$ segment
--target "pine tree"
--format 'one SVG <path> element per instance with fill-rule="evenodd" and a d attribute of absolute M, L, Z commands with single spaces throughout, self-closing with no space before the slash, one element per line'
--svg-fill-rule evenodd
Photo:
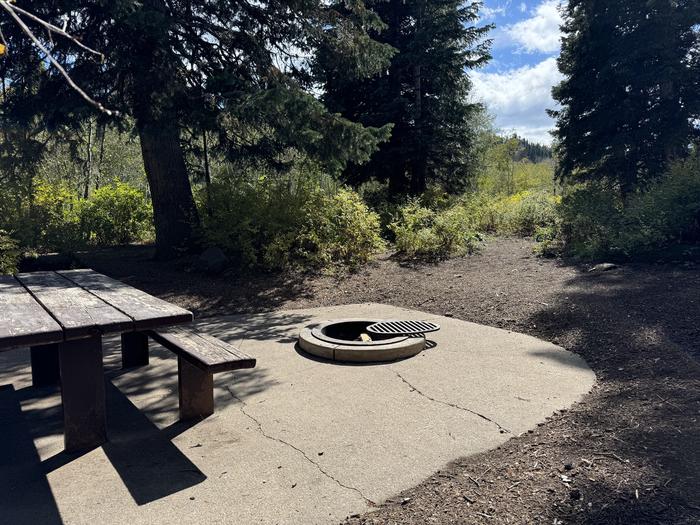
<path fill-rule="evenodd" d="M 370 39 L 364 29 L 378 26 L 376 16 L 357 0 L 343 14 L 320 0 L 251 2 L 243 0 L 140 0 L 93 1 L 89 0 L 38 0 L 31 3 L 31 12 L 77 36 L 84 44 L 105 54 L 104 62 L 67 39 L 36 31 L 79 86 L 106 107 L 119 111 L 122 118 L 135 122 L 153 202 L 158 257 L 171 257 L 192 244 L 197 226 L 197 215 L 182 143 L 185 128 L 211 132 L 230 156 L 253 155 L 269 159 L 289 147 L 300 149 L 336 170 L 349 161 L 367 159 L 379 141 L 388 136 L 388 129 L 369 129 L 329 113 L 313 95 L 307 62 L 314 49 L 320 45 L 353 57 L 353 67 L 358 75 L 374 72 L 386 62 L 390 49 Z M 58 131 L 79 128 L 96 111 L 82 99 L 30 44 L 16 23 L 2 25 L 9 51 L 0 64 L 4 85 L 15 86 L 3 111 L 3 125 Z M 20 88 L 32 80 L 31 89 Z"/>
<path fill-rule="evenodd" d="M 452 0 L 375 0 L 367 3 L 383 20 L 385 27 L 371 33 L 376 40 L 392 46 L 396 51 L 387 70 L 370 78 L 358 78 L 344 66 L 342 58 L 331 50 L 321 48 L 316 65 L 316 71 L 325 89 L 324 100 L 330 109 L 367 126 L 393 125 L 391 140 L 381 145 L 368 164 L 350 166 L 344 174 L 350 183 L 357 184 L 370 179 L 388 180 L 391 194 L 411 193 L 416 194 L 424 191 L 429 181 L 441 182 L 449 191 L 462 189 L 473 172 L 475 134 L 470 121 L 481 108 L 467 100 L 472 86 L 466 71 L 484 65 L 490 58 L 488 51 L 490 42 L 483 40 L 490 27 L 475 27 L 481 3 Z"/>
<path fill-rule="evenodd" d="M 689 144 L 700 136 L 696 120 L 700 115 L 700 38 L 696 27 L 700 20 L 700 3 L 696 0 L 570 0 L 564 11 L 563 44 L 558 67 L 566 78 L 553 90 L 554 98 L 562 104 L 562 110 L 550 112 L 557 118 L 556 135 L 559 177 L 577 180 L 604 180 L 613 183 L 624 197 L 662 174 L 669 160 L 687 155 Z"/>

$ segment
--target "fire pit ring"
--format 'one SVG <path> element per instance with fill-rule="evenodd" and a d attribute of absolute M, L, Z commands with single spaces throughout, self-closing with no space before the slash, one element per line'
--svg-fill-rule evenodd
<path fill-rule="evenodd" d="M 372 334 L 372 340 L 358 340 L 362 334 L 367 335 L 366 327 L 381 321 L 376 319 L 357 319 L 353 318 L 327 322 L 320 325 L 307 327 L 302 330 L 299 336 L 298 343 L 300 348 L 311 355 L 334 361 L 349 362 L 384 362 L 407 358 L 418 354 L 426 348 L 426 342 L 424 337 L 394 336 L 387 336 Z"/>

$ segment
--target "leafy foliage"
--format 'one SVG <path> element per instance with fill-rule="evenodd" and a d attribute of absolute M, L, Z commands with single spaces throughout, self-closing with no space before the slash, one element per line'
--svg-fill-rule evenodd
<path fill-rule="evenodd" d="M 0 230 L 0 275 L 7 274 L 13 274 L 17 272 L 17 267 L 20 255 L 20 250 L 17 241 L 11 237 L 8 233 L 3 230 Z"/>
<path fill-rule="evenodd" d="M 383 247 L 380 231 L 379 217 L 368 209 L 357 193 L 336 184 L 308 165 L 284 175 L 251 170 L 245 173 L 223 177 L 213 183 L 208 195 L 203 191 L 199 197 L 202 208 L 208 207 L 209 213 L 203 213 L 205 237 L 208 244 L 222 248 L 238 267 L 273 270 L 298 265 L 322 268 L 343 264 L 352 268 L 368 261 L 375 252 Z"/>
<path fill-rule="evenodd" d="M 557 220 L 557 206 L 561 199 L 545 192 L 524 191 L 513 195 L 496 197 L 478 196 L 468 196 L 461 205 L 468 211 L 476 228 L 481 232 L 502 235 L 513 235 L 527 237 L 534 236 L 540 229 L 554 226 Z"/>
<path fill-rule="evenodd" d="M 346 57 L 345 63 L 358 76 L 374 74 L 385 66 L 392 49 L 371 39 L 366 31 L 381 27 L 381 21 L 361 1 L 343 2 L 343 10 L 322 0 L 288 2 L 277 0 L 254 3 L 242 0 L 173 2 L 161 0 L 95 2 L 90 0 L 67 0 L 59 2 L 45 0 L 32 2 L 33 13 L 79 37 L 85 45 L 105 53 L 104 62 L 65 39 L 52 39 L 40 34 L 75 82 L 104 105 L 118 111 L 122 119 L 133 119 L 140 139 L 153 202 L 158 256 L 171 257 L 196 244 L 197 215 L 181 140 L 188 130 L 196 134 L 208 131 L 216 138 L 218 154 L 232 158 L 246 158 L 275 163 L 293 148 L 333 169 L 341 169 L 348 161 L 363 162 L 386 136 L 389 128 L 368 129 L 329 111 L 312 95 L 314 84 L 307 59 L 319 45 Z M 29 43 L 18 27 L 11 25 L 2 30 L 13 53 L 0 63 L 0 74 L 13 87 L 3 104 L 6 127 L 23 129 L 31 136 L 47 128 L 60 133 L 78 130 L 93 111 Z"/>
<path fill-rule="evenodd" d="M 618 259 L 655 258 L 675 244 L 696 243 L 700 240 L 700 162 L 696 155 L 687 160 L 673 164 L 665 177 L 650 185 L 647 190 L 630 196 L 624 206 L 618 194 L 601 183 L 590 183 L 576 189 L 564 199 L 561 212 L 562 217 L 561 234 L 568 254 L 584 258 L 609 258 Z"/>
<path fill-rule="evenodd" d="M 115 181 L 111 184 L 100 188 L 93 192 L 89 199 L 83 201 L 80 209 L 81 229 L 88 243 L 99 245 L 127 244 L 136 240 L 142 240 L 153 237 L 152 209 L 150 203 L 142 192 L 123 182 Z"/>
<path fill-rule="evenodd" d="M 143 193 L 127 184 L 116 181 L 95 191 L 87 200 L 82 197 L 64 181 L 52 182 L 38 180 L 35 185 L 31 200 L 22 204 L 16 215 L 0 223 L 0 227 L 15 229 L 17 239 L 23 247 L 46 251 L 71 252 L 90 245 L 106 246 L 146 240 L 152 237 L 152 213 L 150 204 Z"/>
<path fill-rule="evenodd" d="M 81 200 L 76 192 L 71 189 L 64 181 L 54 184 L 39 180 L 36 184 L 33 197 L 23 218 L 23 226 L 19 231 L 23 245 L 32 247 L 42 251 L 72 251 L 85 244 L 85 238 L 81 223 Z"/>
<path fill-rule="evenodd" d="M 397 216 L 389 227 L 395 237 L 395 246 L 399 255 L 409 257 L 435 259 L 442 259 L 452 256 L 463 256 L 474 252 L 478 249 L 481 237 L 472 227 L 471 218 L 463 207 L 454 206 L 442 211 L 436 211 L 422 206 L 418 199 L 412 199 L 404 206 L 400 208 Z"/>

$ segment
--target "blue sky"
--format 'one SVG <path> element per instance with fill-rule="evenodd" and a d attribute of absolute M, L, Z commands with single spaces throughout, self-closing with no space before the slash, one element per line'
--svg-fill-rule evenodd
<path fill-rule="evenodd" d="M 559 42 L 561 18 L 558 9 L 562 0 L 485 0 L 481 14 L 483 23 L 494 23 L 497 27 L 491 33 L 493 59 L 486 68 L 470 73 L 474 86 L 474 97 L 485 103 L 495 118 L 495 125 L 503 133 L 515 132 L 524 137 L 537 142 L 550 144 L 552 139 L 548 132 L 553 128 L 553 120 L 546 115 L 545 109 L 556 107 L 551 95 L 551 89 L 561 78 L 556 66 L 556 58 L 559 54 L 560 46 Z"/>

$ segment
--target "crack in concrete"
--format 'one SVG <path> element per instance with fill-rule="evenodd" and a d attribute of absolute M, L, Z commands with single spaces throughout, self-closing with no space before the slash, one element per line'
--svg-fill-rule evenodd
<path fill-rule="evenodd" d="M 465 407 L 463 407 L 454 403 L 443 401 L 432 397 L 418 389 L 407 380 L 398 372 L 392 368 L 389 368 L 400 380 L 421 396 L 433 402 L 470 413 L 493 424 L 501 431 L 505 433 L 512 434 L 510 430 L 504 427 L 497 422 L 480 413 Z"/>
<path fill-rule="evenodd" d="M 248 413 L 245 409 L 247 405 L 242 399 L 235 395 L 228 385 L 227 390 L 232 397 L 239 402 L 239 408 L 243 415 L 255 423 L 260 434 L 267 439 L 280 443 L 292 449 L 300 454 L 310 463 L 316 467 L 319 472 L 342 488 L 356 492 L 370 507 L 374 507 L 378 506 L 375 502 L 368 498 L 357 488 L 343 483 L 325 470 L 324 470 L 320 464 L 309 457 L 303 450 L 288 442 L 280 438 L 267 434 L 263 428 L 261 423 L 253 416 Z"/>

